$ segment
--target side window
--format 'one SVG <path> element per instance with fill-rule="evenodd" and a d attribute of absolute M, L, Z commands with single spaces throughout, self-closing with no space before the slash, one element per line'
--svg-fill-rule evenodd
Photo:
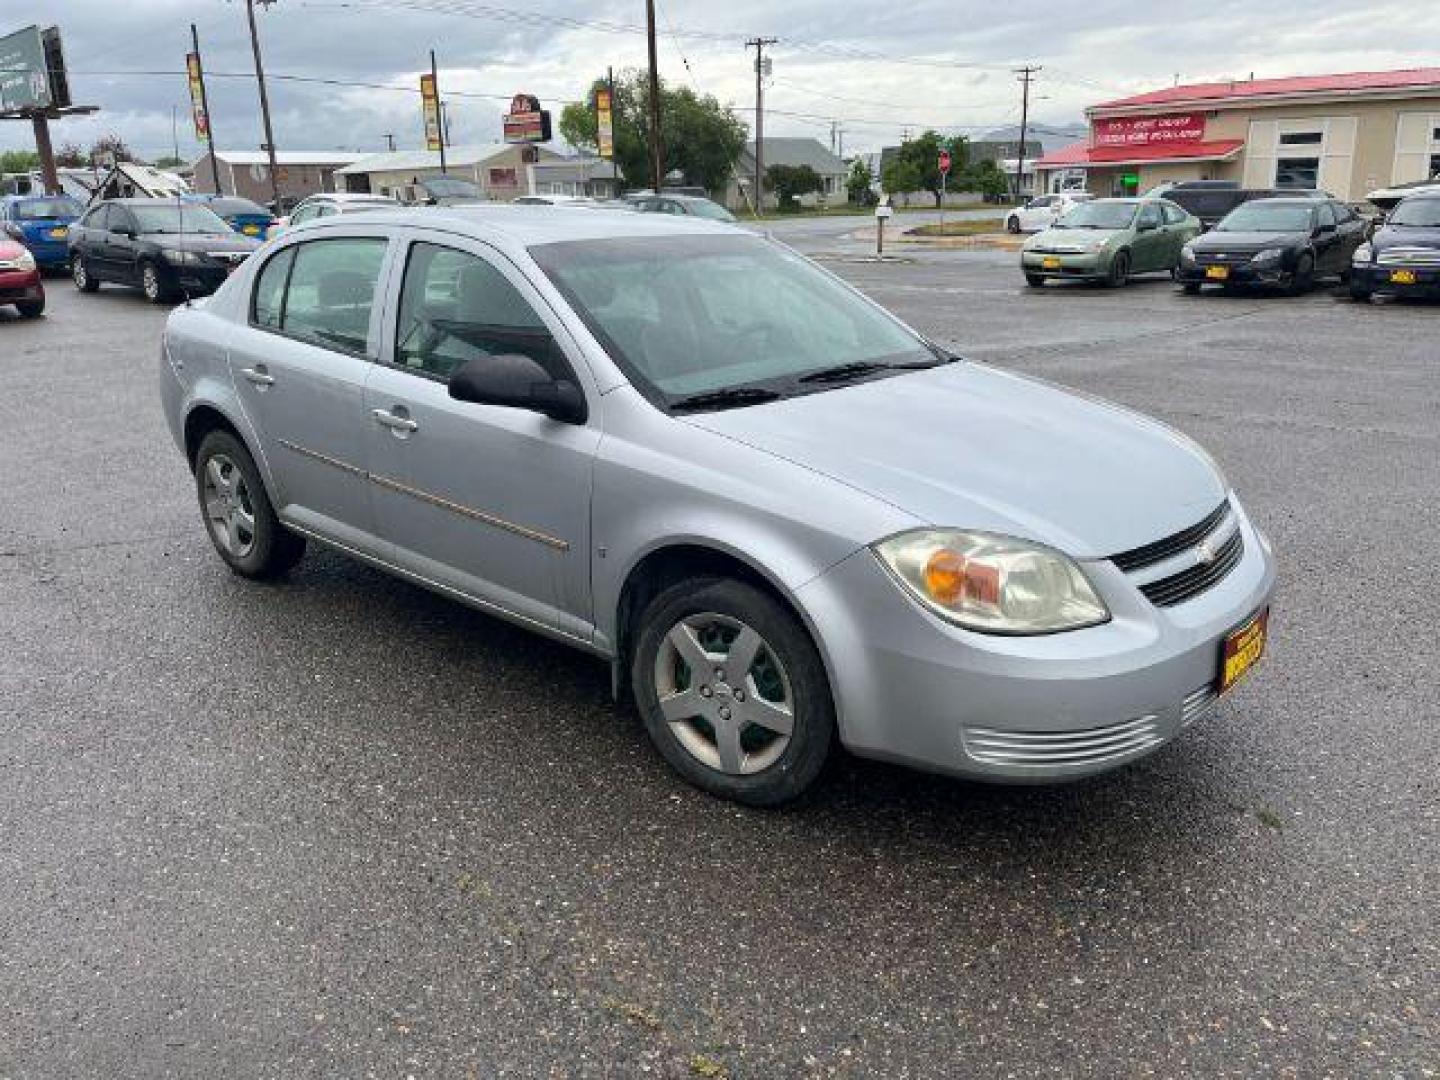
<path fill-rule="evenodd" d="M 291 219 L 291 224 L 296 225 L 301 224 L 309 220 L 315 216 L 315 205 L 311 204 L 300 208 L 293 212 Z"/>
<path fill-rule="evenodd" d="M 396 339 L 395 365 L 444 380 L 469 360 L 495 355 L 522 354 L 536 360 L 556 377 L 570 377 L 543 322 L 517 289 L 491 264 L 479 256 L 426 243 L 413 244 L 404 276 Z"/>
<path fill-rule="evenodd" d="M 1157 227 L 1162 223 L 1160 208 L 1154 203 L 1144 203 L 1141 208 L 1138 220 L 1138 225 L 1153 227 Z"/>
<path fill-rule="evenodd" d="M 1328 203 L 1322 203 L 1317 207 L 1316 218 L 1316 224 L 1322 227 L 1334 226 L 1338 223 L 1336 217 L 1333 207 Z"/>
<path fill-rule="evenodd" d="M 104 230 L 108 228 L 109 213 L 111 208 L 107 205 L 102 205 L 95 208 L 88 213 L 83 222 L 84 227 L 97 230 Z"/>
<path fill-rule="evenodd" d="M 297 245 L 284 302 L 281 330 L 288 335 L 325 347 L 359 355 L 365 352 L 376 288 L 388 241 L 376 238 L 338 238 L 313 241 Z"/>
<path fill-rule="evenodd" d="M 110 206 L 105 227 L 109 232 L 116 233 L 126 230 L 135 230 L 136 226 L 132 215 L 121 206 Z"/>
<path fill-rule="evenodd" d="M 1176 205 L 1168 203 L 1163 203 L 1162 208 L 1166 224 L 1180 224 L 1184 222 L 1186 218 L 1185 211 Z"/>
<path fill-rule="evenodd" d="M 255 325 L 276 330 L 281 328 L 285 292 L 296 249 L 292 247 L 284 250 L 265 264 L 258 277 L 255 288 L 252 309 L 252 320 Z"/>

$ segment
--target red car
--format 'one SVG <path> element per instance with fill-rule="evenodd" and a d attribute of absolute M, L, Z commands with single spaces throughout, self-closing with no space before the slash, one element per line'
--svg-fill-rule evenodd
<path fill-rule="evenodd" d="M 34 318 L 40 316 L 45 308 L 45 294 L 40 272 L 33 256 L 23 245 L 0 236 L 0 306 L 13 304 L 24 318 Z"/>

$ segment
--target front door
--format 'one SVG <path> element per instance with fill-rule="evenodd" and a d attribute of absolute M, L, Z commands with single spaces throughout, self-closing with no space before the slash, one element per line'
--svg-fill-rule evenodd
<path fill-rule="evenodd" d="M 249 328 L 236 335 L 230 354 L 232 372 L 245 412 L 261 437 L 261 449 L 271 470 L 277 511 L 287 522 L 373 556 L 385 553 L 372 525 L 364 456 L 364 385 L 379 339 L 377 293 L 390 242 L 384 235 L 327 236 L 283 247 L 260 268 L 252 296 Z"/>
<path fill-rule="evenodd" d="M 366 387 L 365 426 L 376 521 L 403 569 L 533 622 L 588 641 L 592 622 L 589 573 L 590 490 L 599 427 L 561 423 L 534 412 L 452 400 L 447 378 L 464 362 L 523 352 L 557 375 L 588 386 L 589 372 L 564 354 L 577 355 L 559 320 L 514 266 L 482 245 L 442 236 L 411 243 L 400 283 L 395 330 Z"/>
<path fill-rule="evenodd" d="M 1132 269 L 1138 273 L 1168 268 L 1171 264 L 1168 257 L 1171 239 L 1164 229 L 1163 217 L 1159 204 L 1154 202 L 1141 203 L 1136 222 L 1136 231 L 1132 246 Z"/>

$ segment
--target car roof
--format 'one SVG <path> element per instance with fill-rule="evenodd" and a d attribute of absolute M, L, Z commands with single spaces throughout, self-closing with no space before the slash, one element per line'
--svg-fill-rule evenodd
<path fill-rule="evenodd" d="M 1284 205 L 1302 207 L 1314 207 L 1318 202 L 1333 201 L 1322 197 L 1303 197 L 1283 196 L 1281 197 L 1270 197 L 1250 200 L 1237 206 L 1236 209 L 1245 206 L 1260 204 L 1271 205 Z"/>
<path fill-rule="evenodd" d="M 554 206 L 498 204 L 446 207 L 419 207 L 369 211 L 365 219 L 370 222 L 434 229 L 491 240 L 502 240 L 521 247 L 568 241 L 590 241 L 636 237 L 658 237 L 689 234 L 755 235 L 731 224 L 700 218 L 635 213 L 627 209 L 597 207 L 593 212 L 578 214 Z M 295 232 L 312 235 L 314 231 L 342 225 L 335 217 L 304 224 Z"/>

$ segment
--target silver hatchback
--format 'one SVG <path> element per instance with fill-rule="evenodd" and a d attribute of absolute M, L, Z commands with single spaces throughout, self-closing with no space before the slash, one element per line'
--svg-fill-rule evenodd
<path fill-rule="evenodd" d="M 160 390 L 174 438 L 193 467 L 200 509 L 216 550 L 236 573 L 257 579 L 285 573 L 313 540 L 609 660 L 617 694 L 632 694 L 654 745 L 677 771 L 708 791 L 752 804 L 780 804 L 812 785 L 837 738 L 853 752 L 976 779 L 1029 782 L 1076 778 L 1135 760 L 1178 734 L 1253 666 L 1264 649 L 1274 570 L 1270 547 L 1210 458 L 1186 437 L 1142 415 L 948 355 L 821 268 L 776 243 L 720 223 L 617 211 L 576 214 L 540 206 L 352 214 L 298 227 L 263 248 L 208 301 L 177 308 L 164 335 Z"/>

